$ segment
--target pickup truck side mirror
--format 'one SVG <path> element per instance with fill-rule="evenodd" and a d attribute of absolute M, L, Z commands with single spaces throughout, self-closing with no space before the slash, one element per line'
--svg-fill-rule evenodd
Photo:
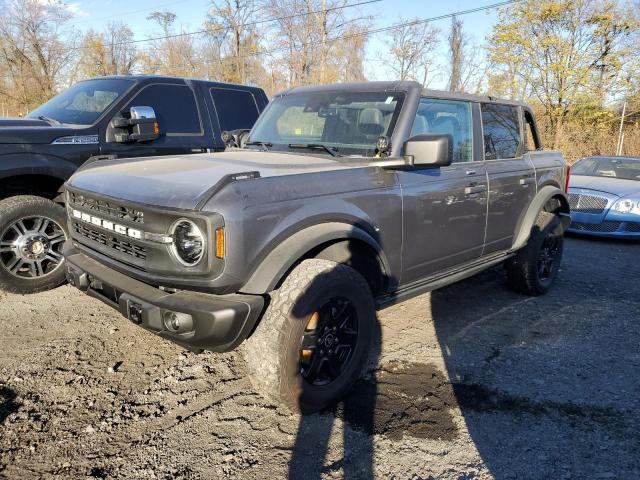
<path fill-rule="evenodd" d="M 114 136 L 116 142 L 120 143 L 143 142 L 151 141 L 159 138 L 160 134 L 159 127 L 154 109 L 148 106 L 135 106 L 130 108 L 128 115 L 129 118 L 119 117 L 112 119 L 111 126 L 118 131 Z"/>
<path fill-rule="evenodd" d="M 446 166 L 451 165 L 453 158 L 453 139 L 451 135 L 447 134 L 422 134 L 409 138 L 404 145 L 404 156 L 408 163 L 415 166 Z"/>

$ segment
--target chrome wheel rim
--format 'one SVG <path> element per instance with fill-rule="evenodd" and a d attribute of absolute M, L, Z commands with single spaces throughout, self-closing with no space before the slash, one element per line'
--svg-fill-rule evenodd
<path fill-rule="evenodd" d="M 21 279 L 31 279 L 42 278 L 52 274 L 62 265 L 64 258 L 62 254 L 62 245 L 66 239 L 66 235 L 62 227 L 55 221 L 47 217 L 36 216 L 22 217 L 8 226 L 0 235 L 0 266 L 11 275 Z"/>

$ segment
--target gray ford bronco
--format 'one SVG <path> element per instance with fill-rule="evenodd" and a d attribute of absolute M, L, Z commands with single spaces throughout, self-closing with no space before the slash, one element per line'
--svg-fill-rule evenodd
<path fill-rule="evenodd" d="M 222 153 L 97 162 L 79 170 L 66 184 L 66 202 L 71 239 L 64 246 L 69 283 L 119 310 L 129 320 L 158 335 L 195 351 L 229 351 L 242 343 L 254 387 L 265 396 L 303 413 L 320 409 L 339 399 L 359 376 L 376 339 L 376 310 L 459 280 L 504 262 L 511 286 L 528 295 L 545 294 L 557 274 L 562 255 L 563 233 L 570 220 L 566 189 L 567 168 L 560 153 L 542 151 L 532 112 L 525 104 L 491 98 L 427 91 L 414 82 L 376 82 L 296 88 L 278 94 L 263 112 L 242 146 Z"/>

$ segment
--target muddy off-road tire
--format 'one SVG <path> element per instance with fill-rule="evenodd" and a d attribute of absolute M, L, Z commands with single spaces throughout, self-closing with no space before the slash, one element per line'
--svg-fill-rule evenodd
<path fill-rule="evenodd" d="M 537 296 L 544 294 L 550 289 L 557 275 L 561 262 L 563 250 L 563 229 L 562 224 L 558 216 L 548 212 L 541 212 L 533 228 L 527 244 L 511 259 L 506 264 L 509 285 L 515 290 L 526 295 Z"/>
<path fill-rule="evenodd" d="M 14 293 L 27 294 L 40 292 L 60 286 L 65 280 L 64 259 L 61 252 L 62 245 L 68 236 L 65 212 L 61 206 L 43 197 L 23 195 L 8 198 L 0 202 L 0 289 Z"/>
<path fill-rule="evenodd" d="M 305 260 L 288 275 L 280 288 L 272 294 L 271 302 L 256 330 L 243 347 L 253 386 L 260 394 L 287 407 L 294 412 L 308 413 L 320 410 L 338 401 L 358 379 L 370 353 L 378 327 L 373 297 L 366 281 L 358 272 L 350 267 L 328 260 Z"/>

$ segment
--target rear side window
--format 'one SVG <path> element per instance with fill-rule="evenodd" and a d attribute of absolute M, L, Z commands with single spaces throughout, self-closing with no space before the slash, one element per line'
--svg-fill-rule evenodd
<path fill-rule="evenodd" d="M 520 125 L 517 107 L 508 105 L 492 104 L 482 104 L 482 115 L 484 139 L 485 160 L 509 159 L 518 157 L 522 155 L 522 144 L 520 130 Z"/>
<path fill-rule="evenodd" d="M 155 84 L 143 88 L 130 102 L 129 106 L 149 106 L 154 108 L 161 131 L 170 136 L 183 135 L 203 135 L 198 109 L 194 94 L 187 85 Z"/>
<path fill-rule="evenodd" d="M 229 131 L 239 129 L 250 129 L 252 128 L 260 113 L 254 97 L 251 92 L 233 89 L 219 88 L 211 88 L 210 92 L 215 107 L 220 125 L 222 131 Z"/>

